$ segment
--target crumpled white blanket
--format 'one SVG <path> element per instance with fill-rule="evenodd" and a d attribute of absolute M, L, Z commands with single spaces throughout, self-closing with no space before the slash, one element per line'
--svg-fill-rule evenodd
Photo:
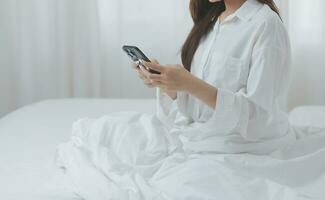
<path fill-rule="evenodd" d="M 298 141 L 268 155 L 236 154 L 229 154 L 204 151 L 187 151 L 183 146 L 183 130 L 178 128 L 168 132 L 154 115 L 135 113 L 116 113 L 97 119 L 82 119 L 74 123 L 72 136 L 70 141 L 58 146 L 57 157 L 57 165 L 62 168 L 76 194 L 86 200 L 208 200 L 305 200 L 309 199 L 318 200 L 325 200 L 325 128 L 315 128 L 309 135 L 305 135 L 306 130 L 300 129 L 295 130 L 299 139 Z M 204 141 L 200 145 L 204 148 Z"/>

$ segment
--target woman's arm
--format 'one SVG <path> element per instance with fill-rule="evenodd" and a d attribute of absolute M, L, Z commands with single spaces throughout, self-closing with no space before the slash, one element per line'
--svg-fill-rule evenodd
<path fill-rule="evenodd" d="M 188 93 L 195 97 L 199 99 L 213 109 L 215 109 L 216 106 L 217 96 L 218 89 L 202 80 L 192 75 L 190 78 L 191 79 L 189 82 L 188 86 L 190 86 L 187 89 Z"/>
<path fill-rule="evenodd" d="M 165 66 L 155 63 L 145 63 L 146 67 L 148 67 L 154 70 L 161 72 L 161 74 L 148 74 L 147 78 L 150 80 L 153 86 L 161 88 L 162 90 L 173 91 L 185 91 L 201 100 L 203 102 L 207 104 L 207 105 L 215 110 L 216 104 L 217 93 L 218 89 L 213 86 L 196 77 L 186 70 L 183 66 L 179 65 L 169 65 Z"/>

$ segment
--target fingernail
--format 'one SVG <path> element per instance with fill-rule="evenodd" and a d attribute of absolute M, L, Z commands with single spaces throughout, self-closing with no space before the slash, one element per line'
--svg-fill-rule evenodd
<path fill-rule="evenodd" d="M 140 69 L 143 71 L 145 71 L 144 67 L 141 65 L 139 65 Z"/>

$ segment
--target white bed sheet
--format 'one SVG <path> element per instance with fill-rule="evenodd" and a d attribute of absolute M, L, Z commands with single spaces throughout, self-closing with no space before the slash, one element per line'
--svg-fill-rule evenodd
<path fill-rule="evenodd" d="M 74 196 L 69 188 L 62 184 L 61 180 L 55 180 L 49 181 L 53 175 L 53 160 L 56 145 L 65 141 L 70 137 L 72 124 L 75 120 L 86 117 L 92 118 L 96 118 L 112 112 L 125 111 L 136 111 L 150 113 L 155 112 L 155 101 L 150 99 L 146 100 L 124 100 L 116 99 L 114 100 L 65 99 L 61 100 L 50 100 L 24 107 L 8 115 L 0 120 L 0 200 L 16 200 L 20 199 L 29 200 L 67 200 L 78 199 L 78 197 Z M 290 114 L 290 120 L 294 125 L 305 126 L 325 126 L 325 107 L 302 107 L 294 110 Z"/>
<path fill-rule="evenodd" d="M 6 116 L 0 120 L 0 200 L 16 200 L 20 199 L 29 200 L 33 200 L 40 199 L 45 200 L 54 199 L 52 200 L 75 199 L 68 188 L 60 183 L 61 180 L 51 180 L 53 173 L 53 160 L 56 145 L 65 141 L 71 136 L 71 125 L 75 120 L 86 117 L 92 118 L 96 118 L 112 112 L 127 111 L 134 111 L 152 113 L 155 111 L 155 101 L 150 99 L 125 100 L 117 99 L 104 100 L 96 99 L 91 100 L 87 99 L 65 99 L 61 100 L 50 100 L 24 107 Z"/>
<path fill-rule="evenodd" d="M 325 106 L 303 106 L 295 109 L 291 112 L 290 113 L 290 123 L 296 126 L 303 127 L 324 127 L 325 123 Z"/>

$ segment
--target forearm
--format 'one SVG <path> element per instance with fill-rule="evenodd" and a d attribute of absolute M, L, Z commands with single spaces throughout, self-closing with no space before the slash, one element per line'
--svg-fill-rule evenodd
<path fill-rule="evenodd" d="M 215 109 L 216 106 L 217 96 L 218 89 L 213 86 L 194 76 L 191 76 L 189 82 L 187 90 L 187 92 L 193 96 L 194 96 L 199 99 L 213 109 Z"/>
<path fill-rule="evenodd" d="M 158 64 L 150 63 L 145 63 L 146 67 L 160 72 L 160 74 L 150 74 L 148 78 L 152 81 L 153 85 L 161 88 L 165 91 L 186 91 L 191 95 L 196 97 L 205 103 L 212 108 L 215 109 L 216 105 L 217 92 L 217 88 L 209 84 L 198 78 L 193 75 L 182 66 L 178 65 L 162 66 Z M 166 93 L 166 94 L 175 100 L 177 97 L 176 93 L 171 92 L 170 94 Z"/>

